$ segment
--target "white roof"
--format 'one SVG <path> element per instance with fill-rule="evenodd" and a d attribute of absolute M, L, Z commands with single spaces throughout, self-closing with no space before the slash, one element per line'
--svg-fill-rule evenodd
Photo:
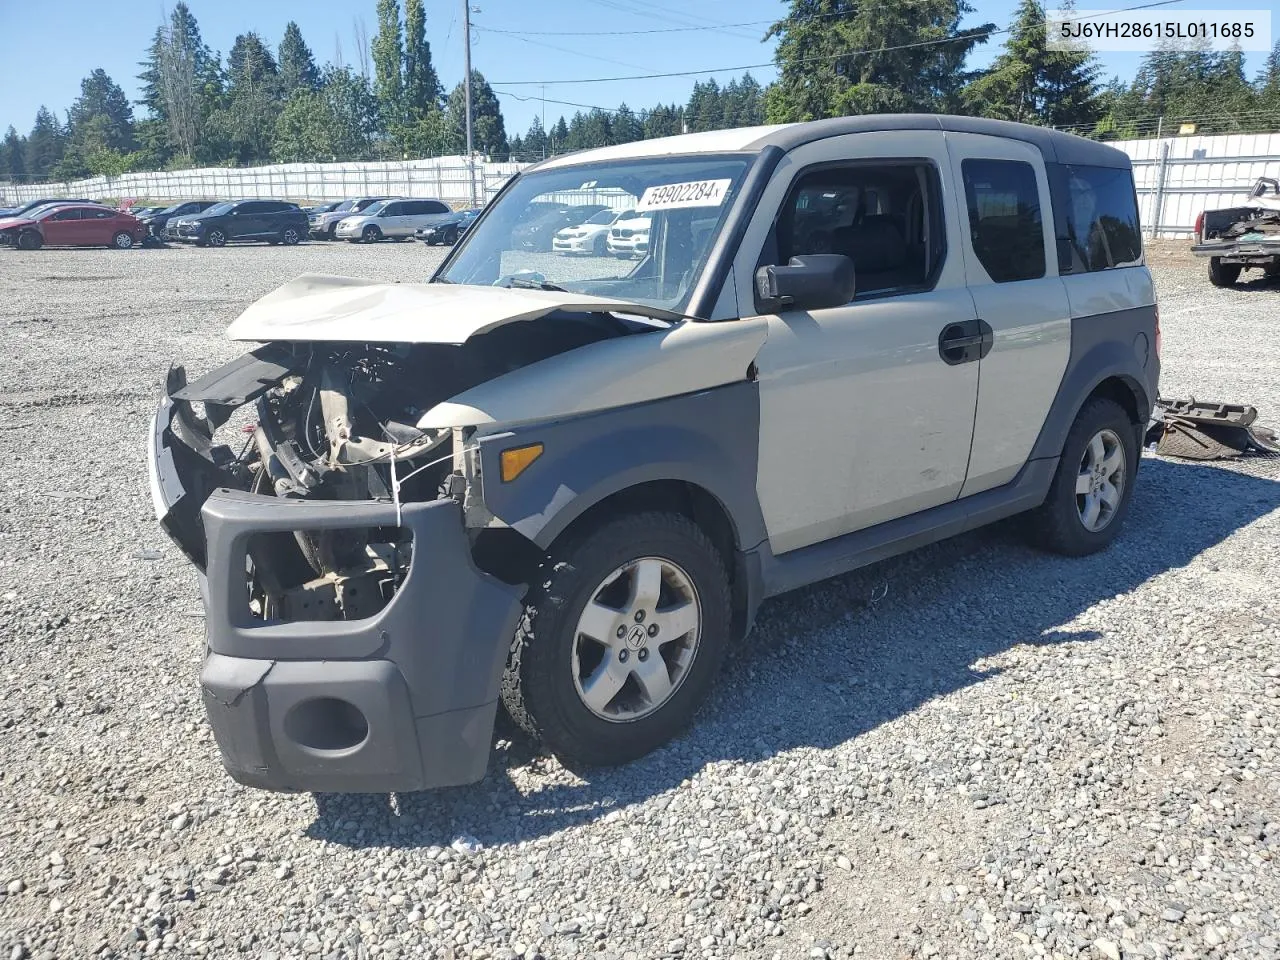
<path fill-rule="evenodd" d="M 732 152 L 745 149 L 768 134 L 784 129 L 791 124 L 779 124 L 711 131 L 638 141 L 577 152 L 557 157 L 539 165 L 539 169 L 551 169 L 601 161 L 683 154 Z"/>

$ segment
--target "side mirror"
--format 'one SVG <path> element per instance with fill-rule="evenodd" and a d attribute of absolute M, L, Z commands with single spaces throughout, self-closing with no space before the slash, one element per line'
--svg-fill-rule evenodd
<path fill-rule="evenodd" d="M 765 265 L 759 268 L 755 276 L 758 299 L 775 309 L 815 310 L 839 306 L 849 303 L 855 295 L 855 269 L 852 259 L 840 254 L 811 254 L 792 258 L 786 266 Z"/>

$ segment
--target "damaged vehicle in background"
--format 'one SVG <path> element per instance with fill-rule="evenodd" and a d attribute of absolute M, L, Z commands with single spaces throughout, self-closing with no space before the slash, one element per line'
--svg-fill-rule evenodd
<path fill-rule="evenodd" d="M 1019 512 L 1036 543 L 1071 556 L 1103 550 L 1121 530 L 1159 374 L 1156 300 L 1142 250 L 1129 157 L 1107 146 L 1038 127 L 953 117 L 869 116 L 651 140 L 548 160 L 512 178 L 427 283 L 378 283 L 339 277 L 303 276 L 249 306 L 227 333 L 254 346 L 246 356 L 193 380 L 174 366 L 149 433 L 150 488 L 157 518 L 200 573 L 207 644 L 200 685 L 225 768 L 241 783 L 278 790 L 385 792 L 463 784 L 484 776 L 498 704 L 557 756 L 594 764 L 631 761 L 678 735 L 707 696 L 727 648 L 746 634 L 761 600 Z M 566 258 L 527 248 L 523 225 L 566 200 L 642 214 L 650 243 L 637 262 L 608 255 Z M 840 196 L 815 214 L 808 197 Z"/>
<path fill-rule="evenodd" d="M 1195 256 L 1209 259 L 1208 272 L 1210 282 L 1217 287 L 1234 286 L 1244 269 L 1261 269 L 1269 280 L 1280 276 L 1280 181 L 1262 177 L 1255 183 L 1245 204 L 1237 207 L 1202 212 L 1197 217 L 1194 230 L 1195 236 L 1192 252 Z"/>

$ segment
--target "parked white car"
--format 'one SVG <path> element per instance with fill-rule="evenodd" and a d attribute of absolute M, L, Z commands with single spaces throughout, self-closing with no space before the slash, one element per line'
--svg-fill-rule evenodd
<path fill-rule="evenodd" d="M 384 239 L 403 240 L 412 238 L 417 230 L 424 228 L 452 215 L 452 211 L 447 204 L 438 200 L 399 199 L 382 201 L 366 208 L 360 215 L 347 217 L 339 222 L 334 233 L 336 238 L 356 242 L 374 242 Z"/>
<path fill-rule="evenodd" d="M 584 254 L 602 256 L 608 254 L 607 243 L 608 237 L 612 225 L 624 217 L 634 216 L 634 211 L 630 210 L 619 213 L 609 210 L 604 210 L 594 215 L 582 224 L 563 228 L 556 233 L 553 239 L 552 248 L 554 252 L 564 254 Z"/>
<path fill-rule="evenodd" d="M 648 252 L 651 222 L 650 218 L 639 214 L 634 211 L 629 211 L 617 220 L 610 228 L 606 246 L 609 253 L 620 258 L 631 258 L 642 257 Z"/>
<path fill-rule="evenodd" d="M 376 203 L 397 198 L 385 197 L 360 197 L 343 201 L 330 210 L 311 213 L 308 216 L 310 236 L 315 239 L 335 239 L 337 226 L 343 220 L 364 212 Z"/>

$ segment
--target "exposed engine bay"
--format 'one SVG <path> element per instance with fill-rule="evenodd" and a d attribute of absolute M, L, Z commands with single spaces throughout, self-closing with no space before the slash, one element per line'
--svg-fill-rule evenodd
<path fill-rule="evenodd" d="M 499 326 L 460 343 L 269 343 L 189 384 L 182 367 L 171 368 L 167 385 L 169 430 L 179 443 L 170 445 L 186 492 L 164 520 L 165 527 L 198 567 L 205 563 L 200 507 L 214 489 L 227 488 L 288 499 L 420 501 L 450 497 L 482 516 L 466 465 L 466 431 L 419 426 L 425 411 L 465 390 L 544 359 L 600 341 L 665 329 L 668 322 L 635 319 L 605 312 L 556 311 L 537 318 Z M 249 545 L 249 606 L 254 618 L 293 620 L 361 619 L 377 612 L 391 599 L 411 564 L 412 544 L 406 532 L 394 527 L 257 534 Z"/>

